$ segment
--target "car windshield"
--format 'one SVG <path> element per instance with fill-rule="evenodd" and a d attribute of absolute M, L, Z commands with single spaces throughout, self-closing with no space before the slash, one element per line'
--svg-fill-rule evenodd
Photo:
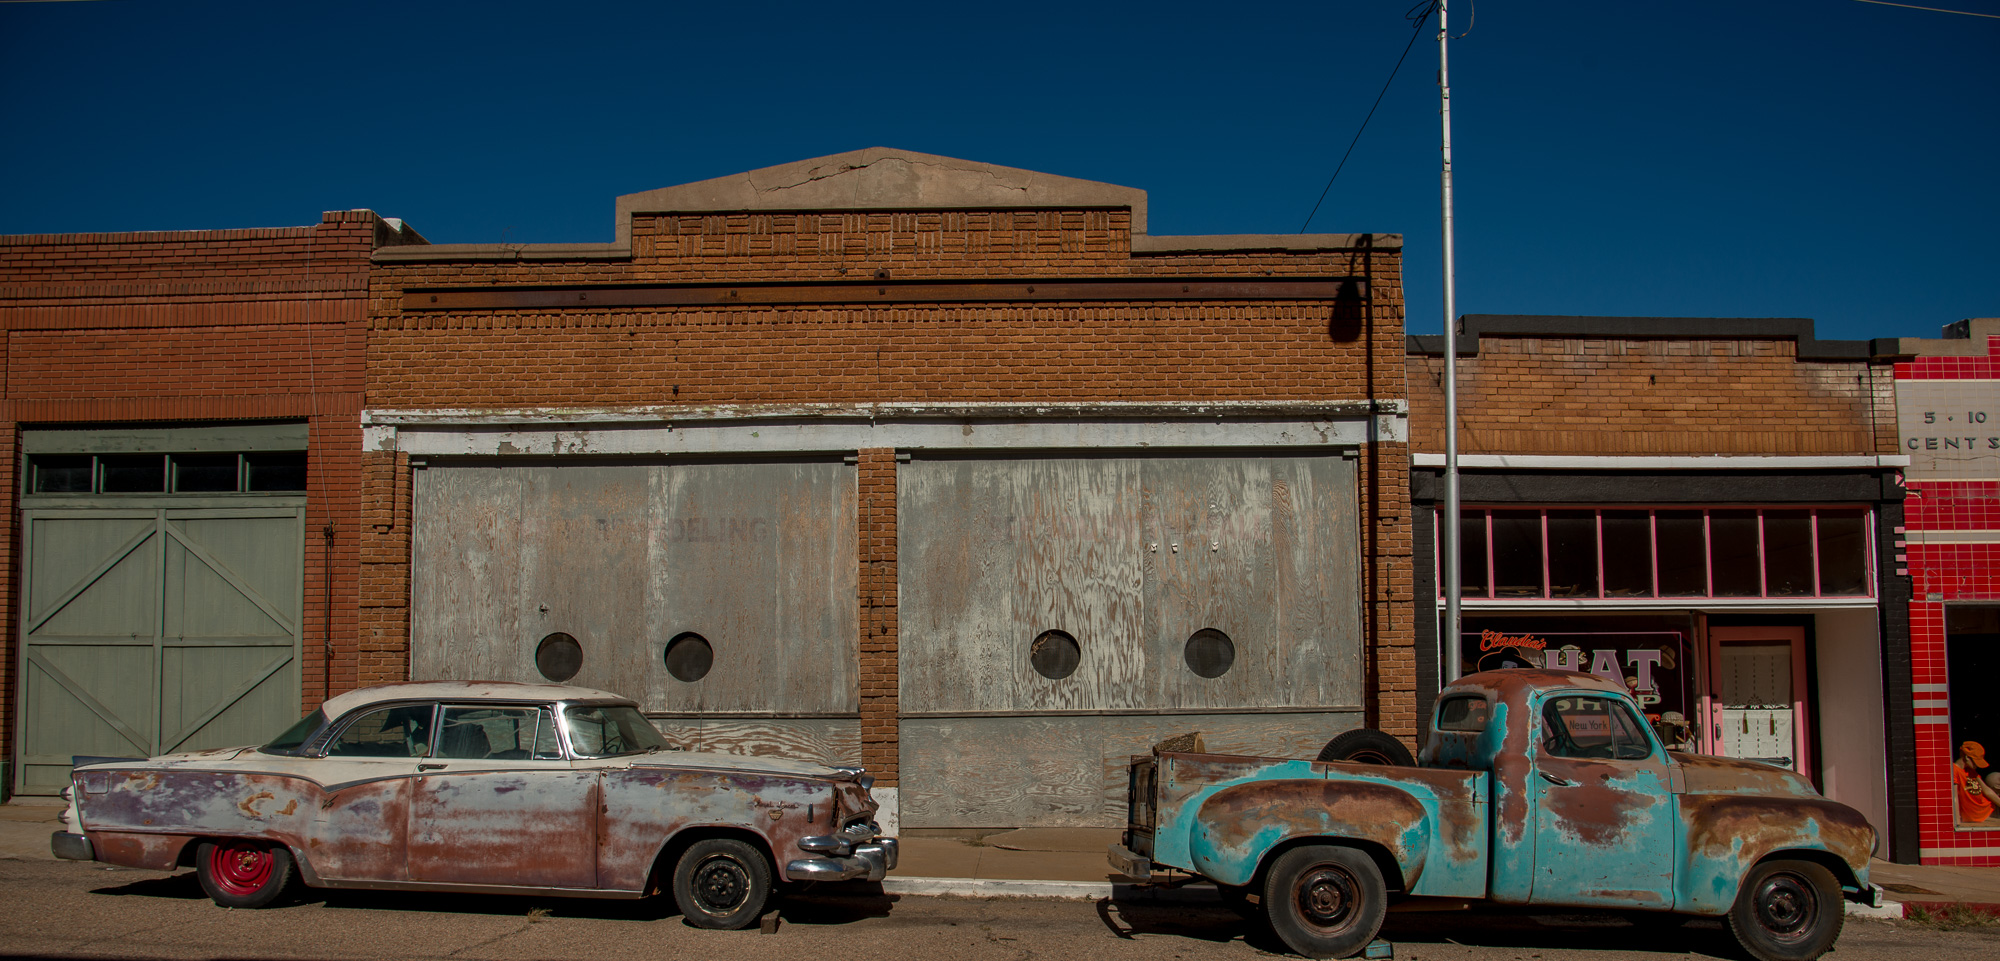
<path fill-rule="evenodd" d="M 607 757 L 672 749 L 670 744 L 636 708 L 624 705 L 570 705 L 564 711 L 573 752 L 579 757 Z"/>
<path fill-rule="evenodd" d="M 299 750 L 326 721 L 324 714 L 317 710 L 300 719 L 275 738 L 260 748 L 264 753 L 285 754 L 296 754 Z"/>

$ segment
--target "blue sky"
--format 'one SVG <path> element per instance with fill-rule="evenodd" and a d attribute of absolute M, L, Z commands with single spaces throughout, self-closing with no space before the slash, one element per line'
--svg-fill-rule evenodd
<path fill-rule="evenodd" d="M 103 2 L 0 3 L 0 233 L 274 226 L 313 223 L 321 210 L 367 207 L 409 221 L 434 242 L 609 241 L 614 196 L 878 144 L 1146 188 L 1153 234 L 1297 232 L 1410 35 L 1405 1 L 1284 4 L 800 4 L 321 2 Z M 1813 317 L 1821 337 L 1931 336 L 1951 320 L 2000 314 L 2000 21 L 1836 0 L 1453 3 L 1452 67 L 1461 313 Z M 1405 233 L 1410 331 L 1442 329 L 1435 44 L 1426 30 L 1312 225 L 1314 231 Z M 2000 15 L 2000 0 L 1935 0 L 1931 4 Z"/>

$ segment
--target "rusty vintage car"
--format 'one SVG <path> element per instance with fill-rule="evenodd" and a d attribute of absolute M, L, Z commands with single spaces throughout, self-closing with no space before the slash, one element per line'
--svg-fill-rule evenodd
<path fill-rule="evenodd" d="M 278 898 L 295 878 L 311 887 L 551 894 L 636 899 L 669 888 L 689 923 L 728 930 L 755 923 L 779 882 L 880 878 L 897 864 L 897 840 L 879 836 L 870 778 L 860 769 L 780 759 L 679 751 L 667 743 L 631 700 L 604 691 L 557 685 L 486 682 L 390 684 L 337 696 L 266 745 L 139 759 L 76 759 L 66 827 L 51 838 L 57 857 L 163 870 L 193 865 L 205 890 L 220 905 L 257 908 Z"/>
<path fill-rule="evenodd" d="M 1109 859 L 1127 877 L 1149 878 L 1156 864 L 1208 879 L 1239 909 L 1261 911 L 1286 945 L 1309 957 L 1344 957 L 1362 951 L 1376 938 L 1390 896 L 1426 896 L 1517 904 L 1625 910 L 1638 924 L 1673 924 L 1693 915 L 1722 916 L 1742 947 L 1758 961 L 1810 961 L 1831 948 L 1841 929 L 1847 900 L 1880 906 L 1881 891 L 1867 877 L 1878 834 L 1859 812 L 1820 796 L 1808 780 L 1788 770 L 1754 762 L 1665 751 L 1623 687 L 1586 673 L 1511 668 L 1466 676 L 1442 690 L 1417 767 L 1214 755 L 1165 749 L 1132 761 L 1129 827 Z"/>

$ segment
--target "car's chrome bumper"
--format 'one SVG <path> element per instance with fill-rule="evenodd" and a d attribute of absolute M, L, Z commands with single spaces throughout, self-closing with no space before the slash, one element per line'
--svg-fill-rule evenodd
<path fill-rule="evenodd" d="M 86 861 L 95 860 L 93 847 L 89 838 L 85 835 L 62 831 L 58 831 L 51 834 L 51 849 L 54 856 L 60 859 Z"/>
<path fill-rule="evenodd" d="M 898 857 L 898 841 L 894 838 L 878 838 L 851 846 L 851 852 L 848 856 L 794 859 L 786 864 L 785 873 L 787 879 L 797 881 L 837 881 L 861 878 L 870 881 L 881 881 L 887 872 L 896 868 Z"/>

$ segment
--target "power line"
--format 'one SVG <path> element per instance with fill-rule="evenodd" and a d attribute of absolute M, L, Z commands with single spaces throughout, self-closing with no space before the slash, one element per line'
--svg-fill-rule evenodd
<path fill-rule="evenodd" d="M 1922 6 L 1891 2 L 1887 0 L 1855 0 L 1858 2 L 1927 11 L 1994 19 L 2000 19 L 2000 14 L 1992 14 Z"/>
<path fill-rule="evenodd" d="M 1408 17 L 1414 20 L 1413 34 L 1375 101 L 1308 216 L 1298 232 L 1303 234 L 1317 212 L 1376 111 L 1431 14 L 1435 9 L 1435 0 L 1424 0 L 1420 14 L 1414 7 Z"/>

